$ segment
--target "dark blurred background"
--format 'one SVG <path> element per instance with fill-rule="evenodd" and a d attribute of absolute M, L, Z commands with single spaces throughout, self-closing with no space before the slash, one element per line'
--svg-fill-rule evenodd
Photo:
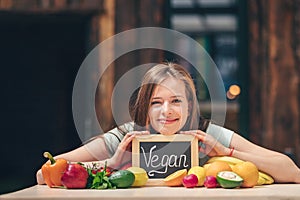
<path fill-rule="evenodd" d="M 1 77 L 0 81 L 1 93 L 1 137 L 0 194 L 15 191 L 35 184 L 35 173 L 45 161 L 41 154 L 46 150 L 58 154 L 79 147 L 82 142 L 78 135 L 74 125 L 72 113 L 72 93 L 74 81 L 81 64 L 90 51 L 102 41 L 122 31 L 139 27 L 152 26 L 174 29 L 190 36 L 202 45 L 214 60 L 222 76 L 227 95 L 227 112 L 225 126 L 239 133 L 257 144 L 289 155 L 296 163 L 300 164 L 300 8 L 300 0 L 247 0 L 117 0 L 0 0 L 0 43 Z M 110 65 L 101 79 L 95 97 L 98 120 L 104 131 L 114 127 L 114 122 L 111 111 L 111 95 L 115 84 L 123 74 L 134 67 L 146 63 L 157 63 L 168 59 L 184 64 L 194 77 L 198 92 L 198 97 L 203 115 L 210 117 L 210 97 L 204 82 L 199 74 L 195 73 L 187 61 L 171 53 L 153 49 L 145 49 L 132 52 L 122 56 Z M 189 45 L 175 40 L 173 44 L 189 52 Z M 86 138 L 94 134 L 88 126 L 85 134 Z M 91 124 L 87 113 L 85 125 Z M 113 56 L 113 50 L 107 52 L 108 56 Z M 210 69 L 206 68 L 208 77 Z"/>

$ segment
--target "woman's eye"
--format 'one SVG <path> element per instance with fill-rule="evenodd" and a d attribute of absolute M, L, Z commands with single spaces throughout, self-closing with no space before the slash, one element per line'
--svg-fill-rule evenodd
<path fill-rule="evenodd" d="M 151 105 L 160 104 L 160 102 L 158 101 L 155 101 L 151 102 Z"/>
<path fill-rule="evenodd" d="M 171 103 L 181 103 L 183 101 L 179 99 L 175 99 L 171 101 L 173 102 Z"/>

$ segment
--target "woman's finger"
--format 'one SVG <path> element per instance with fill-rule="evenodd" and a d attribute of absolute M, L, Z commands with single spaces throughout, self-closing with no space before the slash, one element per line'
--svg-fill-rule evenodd
<path fill-rule="evenodd" d="M 182 131 L 179 133 L 184 134 L 188 134 L 195 135 L 195 134 L 204 136 L 207 135 L 206 133 L 200 130 L 190 130 L 188 131 Z"/>
<path fill-rule="evenodd" d="M 135 134 L 131 134 L 133 135 L 129 135 L 126 137 L 124 137 L 122 141 L 119 145 L 120 148 L 125 151 L 127 148 L 127 147 L 133 139 L 135 136 Z"/>
<path fill-rule="evenodd" d="M 141 135 L 150 134 L 150 132 L 148 131 L 133 131 L 126 134 L 127 135 L 133 135 L 133 134 L 137 135 Z"/>
<path fill-rule="evenodd" d="M 190 130 L 188 131 L 183 131 L 179 132 L 182 134 L 186 134 L 195 136 L 198 140 L 204 142 L 207 135 L 205 132 L 198 130 Z"/>
<path fill-rule="evenodd" d="M 151 133 L 148 131 L 133 131 L 128 133 L 124 136 L 124 137 L 120 144 L 119 143 L 119 148 L 123 150 L 124 151 L 128 148 L 133 139 L 136 135 L 146 135 Z"/>
<path fill-rule="evenodd" d="M 190 130 L 188 131 L 182 131 L 179 133 L 186 134 L 187 134 L 195 136 L 198 140 L 202 142 L 202 144 L 203 145 L 199 146 L 199 151 L 206 154 L 210 156 L 221 155 L 228 155 L 228 148 L 225 147 L 225 146 L 218 142 L 219 141 L 212 136 L 200 130 Z M 205 147 L 203 146 L 204 144 L 205 146 Z"/>

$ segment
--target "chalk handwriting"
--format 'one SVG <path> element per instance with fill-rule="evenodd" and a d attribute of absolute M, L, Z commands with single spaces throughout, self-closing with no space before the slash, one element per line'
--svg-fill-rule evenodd
<path fill-rule="evenodd" d="M 163 155 L 160 157 L 159 155 L 155 154 L 156 145 L 152 146 L 149 153 L 146 153 L 144 148 L 142 147 L 141 147 L 143 158 L 148 169 L 149 167 L 157 169 L 158 170 L 150 170 L 148 173 L 149 176 L 154 176 L 155 173 L 159 174 L 163 174 L 167 172 L 169 167 L 184 167 L 184 168 L 188 167 L 186 155 L 178 155 L 174 154 L 168 155 Z"/>

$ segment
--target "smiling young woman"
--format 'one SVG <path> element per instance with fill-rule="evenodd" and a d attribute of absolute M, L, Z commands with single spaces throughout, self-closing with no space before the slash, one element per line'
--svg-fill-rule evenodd
<path fill-rule="evenodd" d="M 207 158 L 213 156 L 233 156 L 243 160 L 250 161 L 256 165 L 260 171 L 267 173 L 273 177 L 276 182 L 293 182 L 300 183 L 300 170 L 290 158 L 280 153 L 272 151 L 254 144 L 232 131 L 217 125 L 201 117 L 198 106 L 195 87 L 192 79 L 188 72 L 180 65 L 172 63 L 164 63 L 156 65 L 146 72 L 140 88 L 133 96 L 130 102 L 129 111 L 132 117 L 132 121 L 124 124 L 111 130 L 104 134 L 94 138 L 86 144 L 72 151 L 56 156 L 56 158 L 63 158 L 70 161 L 79 162 L 85 162 L 86 165 L 97 162 L 99 166 L 104 165 L 104 161 L 107 161 L 108 166 L 118 169 L 131 161 L 131 153 L 130 149 L 132 140 L 136 135 L 147 134 L 162 134 L 166 135 L 177 134 L 189 134 L 195 136 L 203 145 L 199 149 Z M 39 169 L 37 176 L 37 182 L 43 185 L 44 181 Z M 202 158 L 200 161 L 206 160 Z"/>

